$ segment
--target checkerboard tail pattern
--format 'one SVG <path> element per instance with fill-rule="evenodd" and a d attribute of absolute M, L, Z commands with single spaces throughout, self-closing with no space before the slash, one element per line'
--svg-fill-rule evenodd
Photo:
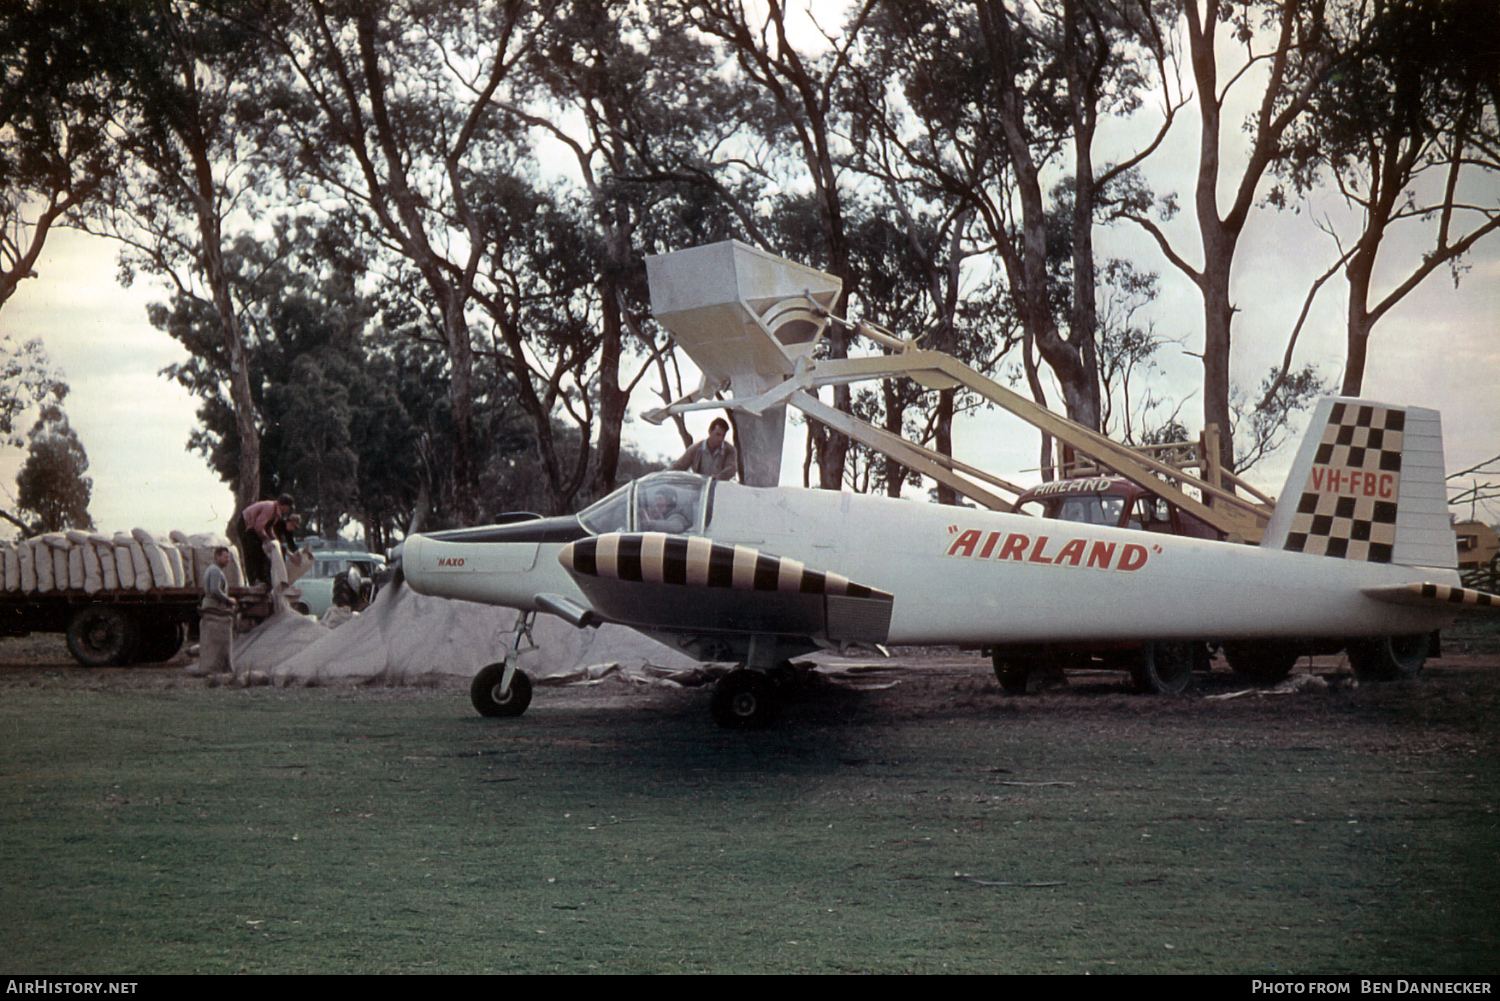
<path fill-rule="evenodd" d="M 1285 546 L 1289 551 L 1390 564 L 1396 540 L 1396 524 L 1406 413 L 1403 409 L 1340 402 L 1334 405 L 1314 458 L 1311 474 L 1305 483 Z"/>

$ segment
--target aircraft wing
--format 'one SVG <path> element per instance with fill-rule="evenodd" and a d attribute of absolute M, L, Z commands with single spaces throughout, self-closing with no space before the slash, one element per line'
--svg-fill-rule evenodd
<path fill-rule="evenodd" d="M 745 547 L 720 544 L 706 538 L 658 533 L 612 533 L 571 542 L 557 556 L 601 618 L 641 628 L 686 633 L 741 633 L 803 636 L 837 643 L 883 643 L 888 638 L 894 595 L 853 581 L 838 574 L 810 569 L 800 562 Z"/>
<path fill-rule="evenodd" d="M 1411 605 L 1431 608 L 1438 605 L 1456 606 L 1461 609 L 1485 609 L 1500 611 L 1500 596 L 1469 588 L 1431 583 L 1411 583 L 1363 588 L 1363 593 L 1374 599 L 1394 604 Z"/>

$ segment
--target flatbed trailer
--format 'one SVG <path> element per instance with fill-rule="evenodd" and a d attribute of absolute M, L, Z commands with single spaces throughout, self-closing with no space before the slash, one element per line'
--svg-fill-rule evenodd
<path fill-rule="evenodd" d="M 65 633 L 70 654 L 83 666 L 94 667 L 163 662 L 179 652 L 190 629 L 196 625 L 202 590 L 195 587 L 102 590 L 91 593 L 80 590 L 20 592 L 0 592 L 0 636 L 25 636 L 34 632 Z M 238 600 L 240 619 L 256 622 L 266 619 L 274 609 L 267 588 L 230 587 L 229 594 Z"/>

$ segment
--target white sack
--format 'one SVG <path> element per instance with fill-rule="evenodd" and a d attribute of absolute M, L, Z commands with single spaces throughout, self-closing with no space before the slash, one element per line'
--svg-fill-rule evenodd
<path fill-rule="evenodd" d="M 117 574 L 120 589 L 135 589 L 136 584 L 135 561 L 132 549 L 133 540 L 130 536 L 123 533 L 117 533 L 113 538 Z"/>
<path fill-rule="evenodd" d="M 36 569 L 36 585 L 35 590 L 42 593 L 50 593 L 55 589 L 54 574 L 54 567 L 51 548 L 44 543 L 40 538 L 29 540 Z"/>
<path fill-rule="evenodd" d="M 25 593 L 34 593 L 37 589 L 38 583 L 35 571 L 35 565 L 34 550 L 29 541 L 23 541 L 17 546 L 16 553 L 20 568 L 19 589 Z"/>
<path fill-rule="evenodd" d="M 154 535 L 141 528 L 134 528 L 131 533 L 146 563 L 152 584 L 156 587 L 171 587 L 175 586 L 163 547 L 158 543 Z M 137 588 L 144 590 L 141 586 L 140 564 L 137 564 Z"/>

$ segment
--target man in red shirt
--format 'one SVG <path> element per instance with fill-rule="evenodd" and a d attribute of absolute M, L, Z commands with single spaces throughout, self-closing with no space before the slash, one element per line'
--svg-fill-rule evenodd
<path fill-rule="evenodd" d="M 248 583 L 270 584 L 270 561 L 265 549 L 267 544 L 276 544 L 275 529 L 278 521 L 287 517 L 293 508 L 293 497 L 285 493 L 276 500 L 264 500 L 248 506 L 232 523 L 242 555 Z"/>

